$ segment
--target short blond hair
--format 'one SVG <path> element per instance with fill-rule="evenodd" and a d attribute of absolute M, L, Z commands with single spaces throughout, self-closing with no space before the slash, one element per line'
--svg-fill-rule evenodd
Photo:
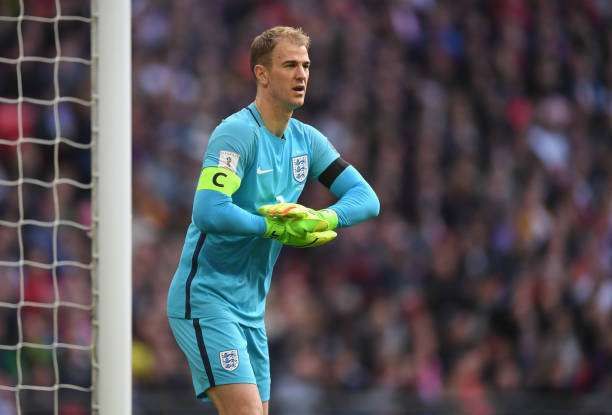
<path fill-rule="evenodd" d="M 310 38 L 301 28 L 297 28 L 285 26 L 277 26 L 267 30 L 255 37 L 251 45 L 250 61 L 252 73 L 254 71 L 254 67 L 259 64 L 269 66 L 271 62 L 271 52 L 281 39 L 285 39 L 299 46 L 304 46 L 309 50 L 310 42 Z"/>

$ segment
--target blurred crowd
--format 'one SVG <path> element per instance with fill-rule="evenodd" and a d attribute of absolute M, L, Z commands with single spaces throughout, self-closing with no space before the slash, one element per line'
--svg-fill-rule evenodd
<path fill-rule="evenodd" d="M 327 247 L 310 251 L 285 249 L 275 270 L 267 308 L 268 332 L 273 370 L 273 399 L 310 409 L 303 413 L 321 413 L 317 405 L 334 392 L 382 391 L 372 408 L 401 408 L 402 396 L 414 396 L 424 406 L 451 402 L 453 413 L 485 415 L 501 411 L 497 397 L 531 394 L 571 397 L 612 392 L 612 3 L 600 1 L 542 1 L 504 0 L 302 1 L 134 2 L 134 229 L 135 339 L 144 360 L 136 379 L 143 385 L 176 379 L 182 359 L 167 330 L 163 312 L 168 282 L 174 271 L 191 209 L 194 185 L 209 134 L 221 119 L 252 102 L 255 90 L 248 63 L 250 40 L 266 28 L 278 24 L 301 26 L 312 37 L 310 85 L 305 106 L 293 115 L 319 128 L 373 186 L 383 203 L 380 219 L 341 231 L 338 240 Z M 325 188 L 315 183 L 301 201 L 319 209 L 332 201 Z"/>
<path fill-rule="evenodd" d="M 600 0 L 288 0 L 178 1 L 133 0 L 133 222 L 134 392 L 136 413 L 158 413 L 181 392 L 191 402 L 191 383 L 185 360 L 170 333 L 165 314 L 166 296 L 190 218 L 194 189 L 209 135 L 221 119 L 251 103 L 256 90 L 249 68 L 249 46 L 254 36 L 276 24 L 300 26 L 311 36 L 311 76 L 305 106 L 293 116 L 320 129 L 349 162 L 356 166 L 374 187 L 383 205 L 379 219 L 340 231 L 338 241 L 316 250 L 285 249 L 276 267 L 267 306 L 267 325 L 272 366 L 273 413 L 301 414 L 404 414 L 422 407 L 422 413 L 495 414 L 562 403 L 558 413 L 604 413 L 612 403 L 612 90 L 612 3 Z M 88 107 L 60 105 L 62 135 L 78 142 L 89 142 Z M 56 136 L 52 107 L 27 105 L 24 135 L 52 139 Z M 22 145 L 24 171 L 53 178 L 53 159 L 43 145 Z M 63 210 L 81 224 L 89 222 L 88 192 L 70 188 L 62 192 Z M 40 281 L 24 295 L 54 297 L 43 280 L 81 280 L 74 269 L 49 277 L 48 272 L 26 268 L 25 280 Z M 46 229 L 23 230 L 29 253 L 44 262 L 53 256 Z M 68 148 L 63 162 L 67 175 L 88 182 L 88 153 Z M 62 81 L 68 94 L 88 97 L 88 71 L 74 67 Z M 54 218 L 53 193 L 33 194 L 25 216 Z M 19 211 L 13 187 L 0 186 L 0 220 L 18 220 Z M 19 276 L 0 267 L 0 301 L 19 300 Z M 34 27 L 23 39 L 38 54 L 55 56 L 54 42 Z M 0 178 L 14 181 L 17 165 L 14 146 L 0 145 Z M 334 201 L 323 186 L 313 182 L 300 202 L 320 209 Z M 0 226 L 0 260 L 12 260 L 20 254 L 12 229 Z M 0 306 L 0 344 L 15 342 L 14 312 Z M 0 139 L 17 137 L 13 107 L 0 104 Z M 87 262 L 79 236 L 66 236 L 61 255 Z M 31 91 L 53 95 L 53 80 L 34 73 Z M 88 41 L 76 30 L 65 38 L 73 51 L 87 51 Z M 16 54 L 5 28 L 0 26 L 1 56 Z M 8 359 L 0 359 L 0 385 L 15 379 Z M 15 85 L 2 81 L 0 96 L 16 96 Z M 59 291 L 85 295 L 87 282 L 78 287 Z M 0 392 L 0 411 L 15 398 Z M 1 64 L 0 79 L 10 79 L 10 65 Z M 70 324 L 63 330 L 75 337 L 81 325 Z M 38 336 L 53 334 L 40 327 Z"/>

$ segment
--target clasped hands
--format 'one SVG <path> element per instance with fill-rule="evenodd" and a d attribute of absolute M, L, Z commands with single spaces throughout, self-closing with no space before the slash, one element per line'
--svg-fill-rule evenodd
<path fill-rule="evenodd" d="M 337 234 L 334 230 L 338 225 L 338 218 L 336 213 L 331 209 L 316 210 L 294 203 L 279 203 L 275 204 L 264 205 L 259 208 L 258 212 L 263 215 L 266 222 L 266 230 L 264 237 L 278 240 L 280 242 L 285 245 L 301 248 L 308 248 L 320 246 L 329 242 L 336 238 Z"/>

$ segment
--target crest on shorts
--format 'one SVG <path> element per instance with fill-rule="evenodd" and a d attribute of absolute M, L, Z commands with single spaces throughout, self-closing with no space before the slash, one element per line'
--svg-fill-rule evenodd
<path fill-rule="evenodd" d="M 307 178 L 309 169 L 308 160 L 308 155 L 302 155 L 300 156 L 292 157 L 292 163 L 293 177 L 299 182 L 303 182 Z"/>
<path fill-rule="evenodd" d="M 239 360 L 238 351 L 234 349 L 235 350 L 229 350 L 220 352 L 220 359 L 221 365 L 224 369 L 228 371 L 232 371 L 236 369 L 239 364 Z"/>

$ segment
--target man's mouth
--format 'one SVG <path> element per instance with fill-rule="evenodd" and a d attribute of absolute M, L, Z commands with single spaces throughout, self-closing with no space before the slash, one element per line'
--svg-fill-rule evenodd
<path fill-rule="evenodd" d="M 303 85 L 299 85 L 301 86 L 297 86 L 293 88 L 292 89 L 297 92 L 303 92 L 305 90 L 305 86 Z"/>

